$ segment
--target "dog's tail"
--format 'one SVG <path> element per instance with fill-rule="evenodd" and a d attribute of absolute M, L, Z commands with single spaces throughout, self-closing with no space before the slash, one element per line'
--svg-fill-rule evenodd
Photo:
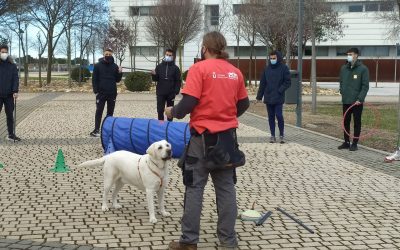
<path fill-rule="evenodd" d="M 82 163 L 77 166 L 79 167 L 98 167 L 103 166 L 105 161 L 106 157 L 101 157 L 103 158 L 87 161 Z"/>

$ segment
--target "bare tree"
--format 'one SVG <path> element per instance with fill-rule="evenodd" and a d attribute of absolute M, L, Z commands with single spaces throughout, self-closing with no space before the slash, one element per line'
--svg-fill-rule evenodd
<path fill-rule="evenodd" d="M 254 50 L 255 44 L 258 39 L 257 29 L 258 21 L 258 16 L 263 12 L 260 12 L 261 5 L 258 0 L 246 0 L 243 4 L 240 9 L 239 21 L 239 25 L 241 28 L 240 37 L 244 39 L 249 45 L 250 49 L 250 56 L 248 76 L 249 82 L 251 82 L 253 78 L 252 75 L 252 69 Z M 258 76 L 253 76 L 255 80 Z"/>
<path fill-rule="evenodd" d="M 120 66 L 125 58 L 126 50 L 131 39 L 130 29 L 128 25 L 124 22 L 120 20 L 116 19 L 114 19 L 108 29 L 106 38 L 104 43 L 105 47 L 107 47 L 113 49 L 115 57 L 119 62 Z"/>
<path fill-rule="evenodd" d="M 68 10 L 68 0 L 31 0 L 31 4 L 29 8 L 29 11 L 34 20 L 36 21 L 38 26 L 42 28 L 47 34 L 48 41 L 47 46 L 47 76 L 46 83 L 49 84 L 51 83 L 51 75 L 54 52 L 55 47 L 61 36 L 64 33 L 65 29 L 64 27 L 57 29 L 56 28 L 62 21 L 65 17 Z"/>
<path fill-rule="evenodd" d="M 312 95 L 312 114 L 316 114 L 316 94 L 317 90 L 316 71 L 316 41 L 320 41 L 326 39 L 335 40 L 339 37 L 343 35 L 343 20 L 339 17 L 337 12 L 333 11 L 329 4 L 323 0 L 308 0 L 305 5 L 305 38 L 304 45 L 307 40 L 311 40 L 312 46 L 311 74 L 310 81 L 311 79 Z"/>
<path fill-rule="evenodd" d="M 179 65 L 182 70 L 182 49 L 184 44 L 194 39 L 202 29 L 202 12 L 200 3 L 196 0 L 187 0 L 183 1 L 179 0 L 158 0 L 157 6 L 155 6 L 153 11 L 146 26 L 147 31 L 154 40 L 154 44 L 162 44 L 179 53 L 174 54 L 179 54 Z"/>
<path fill-rule="evenodd" d="M 376 17 L 377 20 L 386 23 L 389 27 L 387 34 L 388 38 L 397 42 L 399 41 L 400 33 L 400 0 L 385 0 L 380 3 L 382 9 L 382 6 L 386 7 L 389 9 L 391 9 L 387 7 L 392 7 L 392 11 L 381 11 Z"/>
<path fill-rule="evenodd" d="M 130 57 L 130 64 L 131 70 L 135 71 L 136 70 L 136 66 L 137 44 L 139 41 L 139 22 L 140 20 L 138 15 L 132 15 L 130 19 L 129 27 L 130 33 L 129 45 Z"/>
<path fill-rule="evenodd" d="M 28 48 L 27 44 L 27 39 L 24 39 L 24 34 L 27 35 L 27 28 L 28 24 L 31 20 L 30 16 L 26 13 L 26 8 L 21 8 L 9 10 L 6 14 L 1 17 L 1 22 L 5 24 L 8 29 L 16 34 L 18 38 L 19 47 L 22 51 L 24 70 L 24 86 L 27 86 L 28 78 L 28 61 L 27 48 Z M 19 55 L 18 61 L 18 65 L 21 66 L 21 59 Z"/>
<path fill-rule="evenodd" d="M 37 39 L 35 44 L 37 48 L 38 53 L 38 57 L 39 79 L 39 86 L 41 87 L 43 86 L 42 75 L 42 63 L 43 55 L 46 50 L 48 40 L 45 33 L 44 32 L 40 30 L 40 31 L 41 32 L 37 33 L 36 38 Z"/>
<path fill-rule="evenodd" d="M 9 12 L 13 12 L 17 11 L 22 8 L 30 2 L 27 0 L 0 0 L 0 16 L 1 16 Z"/>
<path fill-rule="evenodd" d="M 104 26 L 105 21 L 104 17 L 106 16 L 108 9 L 102 4 L 104 0 L 96 0 L 98 1 L 90 0 L 86 0 L 84 9 L 78 13 L 76 17 L 77 21 L 76 28 L 78 33 L 79 39 L 79 59 L 81 63 L 86 51 L 87 53 L 88 46 L 96 32 L 101 32 L 101 30 Z M 79 67 L 79 83 L 80 83 L 82 71 L 82 67 Z M 121 32 L 126 32 L 126 30 L 121 30 Z M 122 33 L 121 36 L 125 36 Z"/>

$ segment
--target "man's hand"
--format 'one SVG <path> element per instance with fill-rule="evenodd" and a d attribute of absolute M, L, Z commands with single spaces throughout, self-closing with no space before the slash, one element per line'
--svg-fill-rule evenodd
<path fill-rule="evenodd" d="M 121 73 L 122 73 L 122 67 L 120 65 L 118 68 L 118 72 Z"/>
<path fill-rule="evenodd" d="M 165 110 L 165 115 L 166 115 L 168 119 L 172 119 L 173 117 L 172 112 L 172 108 L 174 107 L 170 106 L 172 107 L 166 107 Z"/>
<path fill-rule="evenodd" d="M 13 96 L 14 99 L 17 99 L 18 97 L 18 93 L 14 93 Z"/>
<path fill-rule="evenodd" d="M 262 100 L 257 100 L 256 98 L 255 103 L 256 104 L 258 104 L 262 102 Z"/>
<path fill-rule="evenodd" d="M 151 74 L 153 75 L 157 75 L 156 74 L 155 70 L 151 70 Z"/>
<path fill-rule="evenodd" d="M 356 105 L 360 105 L 363 104 L 359 101 L 356 101 L 355 104 Z"/>

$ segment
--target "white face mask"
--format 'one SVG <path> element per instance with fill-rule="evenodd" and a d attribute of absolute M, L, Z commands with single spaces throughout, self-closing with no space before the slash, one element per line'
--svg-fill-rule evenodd
<path fill-rule="evenodd" d="M 353 57 L 350 55 L 347 56 L 347 61 L 350 63 L 354 62 L 353 61 Z"/>
<path fill-rule="evenodd" d="M 8 53 L 3 52 L 3 54 L 2 52 L 0 56 L 1 60 L 5 61 L 6 59 L 7 61 L 8 55 Z"/>
<path fill-rule="evenodd" d="M 164 61 L 169 62 L 171 62 L 173 59 L 173 57 L 171 56 L 165 56 Z"/>

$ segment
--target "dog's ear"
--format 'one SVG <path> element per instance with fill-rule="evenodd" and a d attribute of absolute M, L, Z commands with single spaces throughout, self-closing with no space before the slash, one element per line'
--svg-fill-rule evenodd
<path fill-rule="evenodd" d="M 146 153 L 154 157 L 155 155 L 155 144 L 153 143 L 154 144 L 150 145 L 146 151 Z"/>

